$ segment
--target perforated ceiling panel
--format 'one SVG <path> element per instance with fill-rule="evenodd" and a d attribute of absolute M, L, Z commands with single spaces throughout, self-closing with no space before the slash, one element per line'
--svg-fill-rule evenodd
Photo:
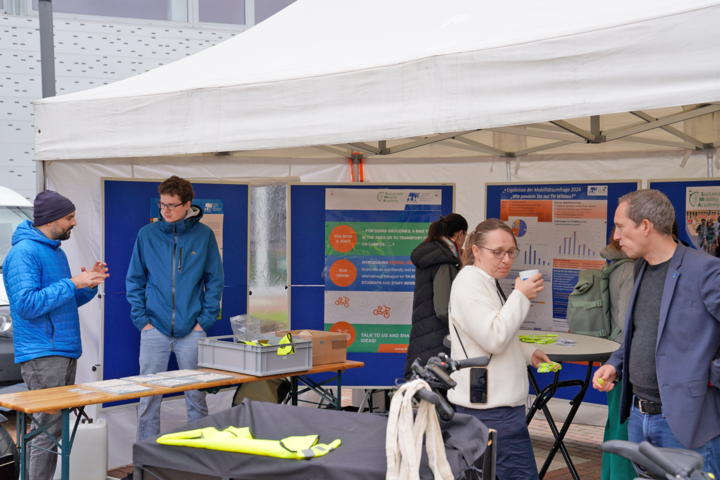
<path fill-rule="evenodd" d="M 148 71 L 208 48 L 241 32 L 215 29 L 143 25 L 135 25 L 128 23 L 68 19 L 55 17 L 56 87 L 58 96 L 100 86 Z M 35 194 L 35 164 L 33 154 L 33 120 L 32 101 L 42 97 L 38 18 L 5 15 L 0 17 L 0 185 L 12 188 L 31 200 Z"/>

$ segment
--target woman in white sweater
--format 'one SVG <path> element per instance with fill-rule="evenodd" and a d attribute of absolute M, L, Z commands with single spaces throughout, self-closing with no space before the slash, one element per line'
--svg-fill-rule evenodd
<path fill-rule="evenodd" d="M 537 366 L 541 363 L 550 361 L 544 353 L 530 345 L 520 342 L 518 332 L 530 308 L 530 303 L 544 288 L 541 274 L 537 274 L 524 281 L 518 278 L 513 291 L 506 299 L 497 281 L 507 276 L 519 251 L 515 236 L 505 223 L 497 219 L 488 219 L 478 225 L 468 238 L 463 260 L 464 266 L 453 283 L 450 300 L 452 358 L 457 359 L 492 356 L 486 372 L 467 369 L 452 374 L 458 386 L 449 392 L 448 397 L 457 407 L 458 412 L 473 415 L 498 433 L 497 476 L 500 480 L 519 479 L 538 479 L 538 474 L 529 434 L 525 421 L 525 407 L 528 391 L 527 365 Z M 482 399 L 481 388 L 471 388 L 471 377 L 478 383 L 485 377 L 487 395 Z"/>

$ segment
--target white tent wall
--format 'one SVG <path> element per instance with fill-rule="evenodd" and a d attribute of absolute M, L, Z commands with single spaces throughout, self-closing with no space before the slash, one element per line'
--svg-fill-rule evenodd
<path fill-rule="evenodd" d="M 347 182 L 350 178 L 350 169 L 347 161 L 323 159 L 250 158 L 208 156 L 210 157 L 182 157 L 168 158 L 49 162 L 46 166 L 49 188 L 57 191 L 69 198 L 76 205 L 78 225 L 73 229 L 72 239 L 63 244 L 73 274 L 80 273 L 80 266 L 89 266 L 102 257 L 102 232 L 103 228 L 101 179 L 105 177 L 120 178 L 149 178 L 164 179 L 173 174 L 191 179 L 251 181 L 255 177 L 264 183 L 288 181 L 321 182 Z M 137 406 L 129 407 L 104 410 L 100 415 L 107 420 L 109 431 L 109 467 L 114 468 L 132 463 L 132 444 L 137 440 Z M 79 310 L 80 317 L 83 353 L 78 362 L 76 383 L 100 380 L 101 370 L 93 372 L 92 366 L 100 364 L 101 318 L 101 300 L 96 298 Z M 163 403 L 161 422 L 163 431 L 184 424 L 187 420 L 183 396 Z M 223 392 L 217 395 L 208 395 L 208 406 L 211 413 L 226 409 L 230 405 L 232 392 Z M 109 264 L 109 274 L 124 276 L 126 272 L 114 270 Z M 96 407 L 88 407 L 88 414 L 98 417 Z M 106 345 L 108 349 L 123 349 L 122 345 Z M 104 220 L 123 222 L 122 218 Z"/>

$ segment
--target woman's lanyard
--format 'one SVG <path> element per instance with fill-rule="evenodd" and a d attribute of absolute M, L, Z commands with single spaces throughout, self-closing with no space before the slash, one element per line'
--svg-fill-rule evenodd
<path fill-rule="evenodd" d="M 495 285 L 496 284 L 497 291 L 501 299 L 501 303 L 504 305 L 506 303 L 507 299 L 500 285 L 498 280 L 496 279 Z"/>

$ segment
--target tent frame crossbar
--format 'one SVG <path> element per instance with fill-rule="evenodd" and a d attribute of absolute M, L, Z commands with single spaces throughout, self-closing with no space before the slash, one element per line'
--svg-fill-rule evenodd
<path fill-rule="evenodd" d="M 709 150 L 720 147 L 720 139 L 712 143 L 706 143 L 670 125 L 720 111 L 720 101 L 700 105 L 682 112 L 658 118 L 642 111 L 634 111 L 628 112 L 643 121 L 604 131 L 601 130 L 600 115 L 590 116 L 590 132 L 564 120 L 549 121 L 549 124 L 536 123 L 519 126 L 497 127 L 414 137 L 409 138 L 411 141 L 387 148 L 387 140 L 379 141 L 377 147 L 364 142 L 356 142 L 327 146 L 316 146 L 316 148 L 345 157 L 357 151 L 370 155 L 391 155 L 427 145 L 438 143 L 444 146 L 503 157 L 510 159 L 575 143 L 606 143 L 612 141 L 623 141 L 683 149 L 688 151 Z M 557 141 L 513 152 L 502 150 L 466 137 L 466 135 L 482 130 L 515 135 L 547 139 Z M 637 134 L 658 129 L 666 132 L 683 141 L 677 141 L 637 136 Z"/>

